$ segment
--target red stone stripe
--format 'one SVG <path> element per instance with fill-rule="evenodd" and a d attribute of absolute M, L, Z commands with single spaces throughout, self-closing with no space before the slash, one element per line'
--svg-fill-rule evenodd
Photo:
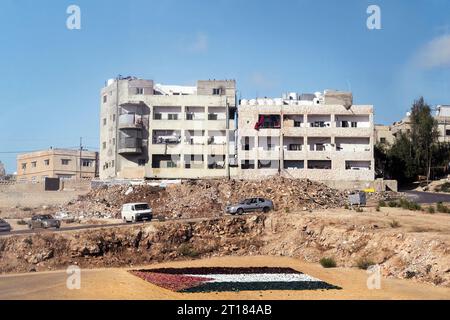
<path fill-rule="evenodd" d="M 134 275 L 139 277 L 153 284 L 168 290 L 176 291 L 180 291 L 188 289 L 202 284 L 213 279 L 208 278 L 204 277 L 195 277 L 178 274 L 159 273 L 140 271 L 129 271 Z"/>

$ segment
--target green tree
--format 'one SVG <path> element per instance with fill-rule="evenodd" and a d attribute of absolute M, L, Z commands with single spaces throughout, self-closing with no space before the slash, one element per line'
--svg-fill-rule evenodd
<path fill-rule="evenodd" d="M 413 147 L 413 151 L 412 153 L 414 161 L 419 173 L 426 176 L 429 181 L 432 161 L 432 155 L 433 147 L 437 141 L 439 136 L 437 126 L 437 122 L 432 115 L 430 106 L 425 102 L 423 97 L 421 97 L 415 101 L 412 107 L 410 116 L 411 128 L 410 139 Z"/>

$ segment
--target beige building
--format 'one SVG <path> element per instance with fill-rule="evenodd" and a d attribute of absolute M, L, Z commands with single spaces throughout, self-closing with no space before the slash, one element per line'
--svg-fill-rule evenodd
<path fill-rule="evenodd" d="M 279 174 L 296 178 L 306 178 L 323 181 L 374 181 L 374 164 L 373 145 L 374 141 L 373 116 L 373 107 L 369 105 L 353 105 L 351 93 L 325 91 L 324 93 L 304 94 L 291 93 L 280 98 L 274 99 L 264 99 L 242 100 L 239 108 L 238 139 L 239 177 L 244 178 L 254 178 Z"/>
<path fill-rule="evenodd" d="M 450 105 L 438 105 L 436 108 L 436 112 L 434 116 L 438 124 L 438 131 L 439 135 L 437 140 L 442 143 L 446 142 L 450 142 Z M 401 121 L 395 122 L 390 126 L 390 129 L 394 138 L 398 137 L 402 133 L 410 133 L 411 129 L 411 123 L 409 117 L 409 113 L 408 112 L 404 118 Z"/>
<path fill-rule="evenodd" d="M 92 178 L 97 177 L 98 167 L 98 152 L 63 149 L 52 149 L 17 155 L 17 181 L 24 181 L 38 182 L 47 177 L 54 178 L 58 177 L 63 179 Z"/>
<path fill-rule="evenodd" d="M 236 102 L 236 81 L 221 81 L 215 80 L 199 81 L 195 87 L 160 85 L 152 81 L 128 77 L 108 81 L 107 85 L 101 90 L 100 179 L 157 179 L 233 177 L 238 178 L 261 178 L 268 175 L 283 173 L 288 176 L 318 180 L 374 181 L 373 136 L 373 106 L 353 106 L 351 94 L 327 90 L 324 94 L 290 94 L 280 99 L 268 99 L 242 100 L 237 113 Z"/>
<path fill-rule="evenodd" d="M 238 169 L 233 167 L 236 156 L 235 136 L 236 89 L 234 80 L 215 80 L 199 81 L 195 87 L 154 84 L 153 80 L 145 80 L 129 77 L 109 81 L 101 91 L 100 156 L 100 179 L 122 178 L 126 179 L 163 178 L 198 178 L 225 177 L 230 175 Z"/>
<path fill-rule="evenodd" d="M 381 125 L 375 125 L 374 128 L 374 139 L 377 144 L 391 145 L 394 143 L 395 139 L 391 126 Z"/>

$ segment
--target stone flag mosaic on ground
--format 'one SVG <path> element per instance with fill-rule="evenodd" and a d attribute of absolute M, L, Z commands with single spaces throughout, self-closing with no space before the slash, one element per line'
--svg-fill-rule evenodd
<path fill-rule="evenodd" d="M 207 292 L 240 291 L 285 290 L 319 290 L 342 289 L 338 287 L 290 268 L 259 267 L 251 268 L 206 267 L 199 268 L 166 268 L 129 271 L 133 274 L 157 286 L 174 291 L 184 293 Z"/>

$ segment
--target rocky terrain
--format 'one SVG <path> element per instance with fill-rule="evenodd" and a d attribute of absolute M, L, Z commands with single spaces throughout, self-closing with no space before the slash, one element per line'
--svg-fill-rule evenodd
<path fill-rule="evenodd" d="M 76 264 L 84 268 L 113 267 L 123 266 L 128 267 L 158 262 L 191 259 L 218 256 L 238 256 L 263 255 L 296 257 L 309 262 L 317 262 L 324 257 L 332 257 L 339 267 L 354 267 L 377 263 L 381 265 L 383 276 L 412 279 L 450 288 L 450 238 L 448 229 L 439 229 L 448 216 L 428 215 L 427 219 L 435 219 L 436 229 L 407 229 L 408 220 L 399 220 L 405 227 L 393 227 L 389 225 L 390 217 L 385 214 L 375 213 L 370 218 L 356 217 L 355 213 L 345 210 L 350 213 L 328 215 L 314 212 L 282 213 L 236 217 L 225 217 L 194 222 L 162 222 L 143 225 L 98 229 L 94 231 L 81 231 L 62 233 L 44 233 L 33 235 L 13 236 L 0 238 L 0 273 L 11 273 L 63 269 L 70 265 Z M 407 218 L 413 221 L 423 218 L 424 213 L 412 213 Z M 399 217 L 406 216 L 401 209 L 391 209 L 399 213 Z"/>
<path fill-rule="evenodd" d="M 227 204 L 235 203 L 243 199 L 251 197 L 263 197 L 272 200 L 276 205 L 276 211 L 282 212 L 343 207 L 347 194 L 330 188 L 323 184 L 306 180 L 296 180 L 279 177 L 274 178 L 258 181 L 230 180 L 192 180 L 184 181 L 180 184 L 168 185 L 164 188 L 144 185 L 134 186 L 115 186 L 98 188 L 57 209 L 74 215 L 86 217 L 111 217 L 116 218 L 120 217 L 120 208 L 124 203 L 135 202 L 148 202 L 156 216 L 167 218 L 219 217 L 223 215 L 224 209 Z"/>

